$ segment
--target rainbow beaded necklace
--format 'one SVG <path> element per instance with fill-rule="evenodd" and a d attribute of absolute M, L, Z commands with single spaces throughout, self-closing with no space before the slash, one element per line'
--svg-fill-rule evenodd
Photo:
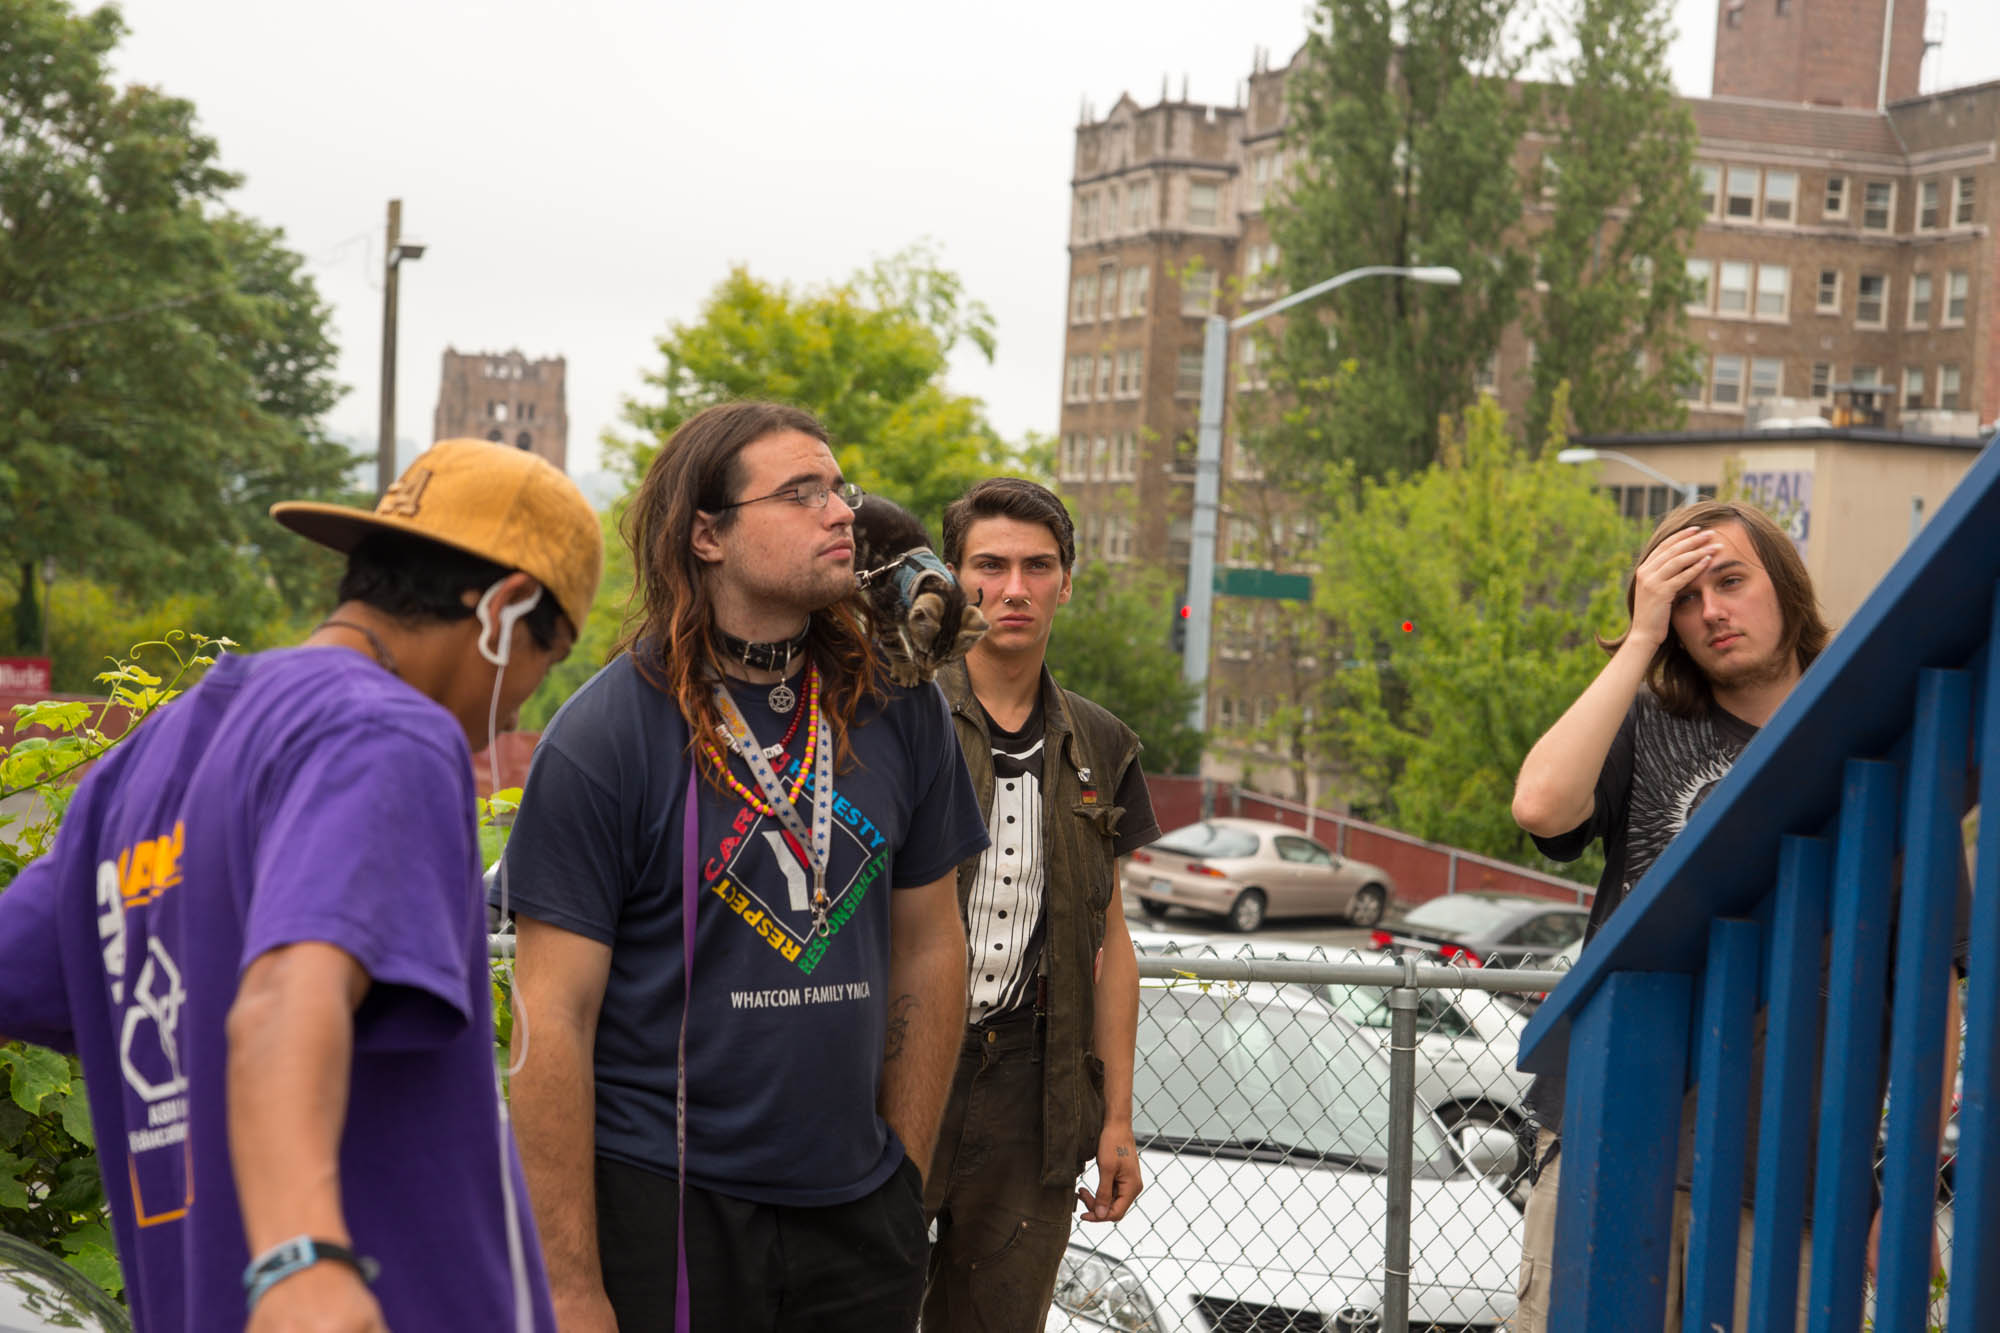
<path fill-rule="evenodd" d="M 820 679 L 815 662 L 808 669 L 805 709 L 807 742 L 798 772 L 786 792 L 786 799 L 795 804 L 813 768 L 819 739 Z M 717 746 L 711 741 L 704 741 L 703 749 L 729 788 L 753 810 L 766 817 L 776 817 L 775 807 L 738 779 Z M 795 711 L 793 729 L 787 732 L 784 744 L 788 744 L 796 728 L 799 715 Z"/>

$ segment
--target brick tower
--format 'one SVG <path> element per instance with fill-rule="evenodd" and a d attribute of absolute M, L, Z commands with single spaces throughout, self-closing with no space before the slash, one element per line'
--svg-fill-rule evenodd
<path fill-rule="evenodd" d="M 1874 110 L 1918 94 L 1927 0 L 1720 0 L 1713 70 L 1713 95 Z M 1890 38 L 1888 60 L 1882 60 L 1885 24 Z"/>
<path fill-rule="evenodd" d="M 444 351 L 433 439 L 481 438 L 535 452 L 559 468 L 566 468 L 567 420 L 565 390 L 566 361 L 560 357 L 530 360 L 519 351 L 461 354 L 449 348 Z"/>

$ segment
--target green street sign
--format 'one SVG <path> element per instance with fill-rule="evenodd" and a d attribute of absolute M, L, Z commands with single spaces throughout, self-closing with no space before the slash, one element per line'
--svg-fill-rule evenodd
<path fill-rule="evenodd" d="M 1264 569 L 1228 568 L 1218 572 L 1215 582 L 1215 592 L 1223 596 L 1309 601 L 1312 596 L 1312 581 L 1309 575 L 1282 573 Z"/>

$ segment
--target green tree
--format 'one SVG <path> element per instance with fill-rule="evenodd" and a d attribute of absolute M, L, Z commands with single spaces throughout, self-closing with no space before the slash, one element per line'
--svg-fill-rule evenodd
<path fill-rule="evenodd" d="M 1510 432 L 1503 412 L 1488 398 L 1470 408 L 1437 467 L 1408 478 L 1339 488 L 1315 586 L 1316 607 L 1338 631 L 1317 654 L 1327 667 L 1315 697 L 1316 745 L 1329 762 L 1352 773 L 1364 799 L 1390 823 L 1413 834 L 1526 864 L 1539 864 L 1531 843 L 1509 815 L 1513 781 L 1526 751 L 1604 665 L 1594 635 L 1618 633 L 1623 624 L 1622 582 L 1636 537 L 1579 470 L 1556 463 L 1551 449 L 1537 462 Z"/>
<path fill-rule="evenodd" d="M 1525 0 L 1319 0 L 1310 25 L 1304 63 L 1290 86 L 1289 144 L 1298 161 L 1268 207 L 1284 290 L 1296 290 L 1358 265 L 1451 265 L 1464 275 L 1460 288 L 1428 286 L 1401 279 L 1368 279 L 1340 289 L 1291 317 L 1265 341 L 1271 404 L 1243 419 L 1245 434 L 1266 462 L 1291 468 L 1344 459 L 1363 477 L 1412 472 L 1436 456 L 1439 421 L 1472 400 L 1474 368 L 1490 358 L 1530 279 L 1531 262 L 1519 239 L 1522 205 L 1514 154 L 1533 117 L 1533 91 L 1510 82 L 1529 52 L 1508 50 L 1504 31 Z"/>
<path fill-rule="evenodd" d="M 952 393 L 942 384 L 949 355 L 959 342 L 968 341 L 990 360 L 994 352 L 993 321 L 985 306 L 967 297 L 958 276 L 940 266 L 929 249 L 917 245 L 831 286 L 801 290 L 760 280 L 739 266 L 713 291 L 694 323 L 675 323 L 656 344 L 666 363 L 643 377 L 657 397 L 627 399 L 623 415 L 636 437 L 607 436 L 607 450 L 634 483 L 680 423 L 712 404 L 737 399 L 765 399 L 791 403 L 814 412 L 829 428 L 838 462 L 848 479 L 902 503 L 935 529 L 941 509 L 973 483 L 1003 468 L 1009 456 L 978 399 Z"/>
<path fill-rule="evenodd" d="M 270 610 L 321 585 L 330 566 L 271 527 L 263 511 L 271 498 L 337 494 L 352 457 L 321 434 L 316 420 L 337 397 L 326 307 L 277 232 L 225 211 L 219 201 L 238 179 L 220 167 L 216 143 L 197 129 L 193 105 L 144 87 L 115 88 L 108 59 L 124 28 L 115 8 L 78 14 L 63 0 L 13 0 L 0 12 L 0 247 L 0 568 L 14 583 L 18 632 L 31 627 L 36 567 L 52 556 L 64 576 L 91 575 L 143 596 L 206 591 Z"/>
<path fill-rule="evenodd" d="M 1204 739 L 1187 724 L 1195 689 L 1181 679 L 1181 659 L 1168 647 L 1169 618 L 1180 597 L 1164 572 L 1090 561 L 1074 570 L 1071 602 L 1057 617 L 1047 656 L 1048 667 L 1062 685 L 1105 707 L 1137 732 L 1144 746 L 1143 763 L 1150 773 L 1194 773 L 1198 768 Z"/>
<path fill-rule="evenodd" d="M 1530 420 L 1546 421 L 1559 383 L 1571 385 L 1570 409 L 1577 428 L 1591 433 L 1678 428 L 1686 419 L 1678 387 L 1691 376 L 1695 351 L 1686 331 L 1686 256 L 1701 215 L 1692 163 L 1699 137 L 1691 116 L 1674 91 L 1666 64 L 1672 13 L 1667 0 L 1576 0 L 1572 54 L 1562 66 L 1562 81 L 1550 89 L 1552 143 L 1544 159 L 1542 188 L 1553 197 L 1553 219 L 1536 243 L 1545 290 L 1528 325 L 1537 349 Z"/>

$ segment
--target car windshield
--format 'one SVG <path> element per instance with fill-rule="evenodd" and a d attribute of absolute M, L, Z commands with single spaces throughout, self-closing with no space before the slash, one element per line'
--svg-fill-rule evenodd
<path fill-rule="evenodd" d="M 1256 854 L 1258 843 L 1256 836 L 1249 832 L 1208 822 L 1201 822 L 1170 832 L 1154 844 L 1154 849 L 1190 857 L 1231 858 L 1249 857 Z"/>
<path fill-rule="evenodd" d="M 1183 983 L 1142 989 L 1134 1077 L 1134 1128 L 1137 1139 L 1266 1150 L 1386 1169 L 1389 1133 L 1387 1060 L 1320 1007 L 1256 1002 L 1218 987 Z M 1460 1168 L 1433 1119 L 1421 1115 L 1415 1124 L 1413 1163 L 1418 1178 L 1444 1178 Z"/>
<path fill-rule="evenodd" d="M 1488 934 L 1519 914 L 1520 905 L 1514 902 L 1489 899 L 1466 894 L 1447 894 L 1413 907 L 1404 918 L 1405 923 L 1430 931 L 1465 936 Z"/>

